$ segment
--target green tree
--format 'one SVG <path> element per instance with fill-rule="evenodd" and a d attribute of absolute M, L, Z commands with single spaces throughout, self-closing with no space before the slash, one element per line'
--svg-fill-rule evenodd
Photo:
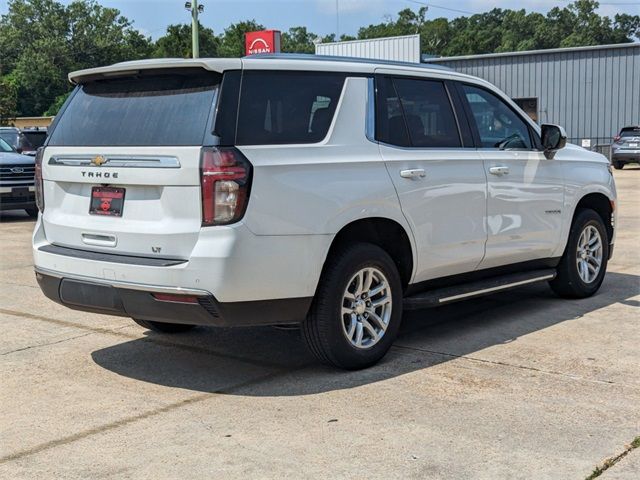
<path fill-rule="evenodd" d="M 257 31 L 266 29 L 263 25 L 259 24 L 254 20 L 249 20 L 230 25 L 219 38 L 219 48 L 218 52 L 220 57 L 240 57 L 245 55 L 245 33 L 253 31 Z"/>
<path fill-rule="evenodd" d="M 331 34 L 323 37 L 315 34 L 308 31 L 306 27 L 293 27 L 287 32 L 282 33 L 282 43 L 281 48 L 283 52 L 294 53 L 315 53 L 315 43 L 318 42 L 322 43 L 335 41 L 335 35 Z M 343 35 L 340 40 L 342 41 L 350 39 Z"/>
<path fill-rule="evenodd" d="M 0 125 L 6 124 L 16 117 L 17 109 L 17 102 L 18 88 L 16 82 L 8 76 L 2 76 L 0 79 Z"/>
<path fill-rule="evenodd" d="M 54 101 L 43 114 L 43 116 L 53 116 L 57 115 L 59 111 L 69 96 L 71 92 L 67 92 L 58 96 Z"/>
<path fill-rule="evenodd" d="M 149 57 L 151 50 L 150 39 L 146 38 L 132 27 L 132 23 L 115 9 L 102 7 L 94 0 L 77 0 L 66 6 L 54 0 L 10 0 L 8 12 L 0 18 L 0 49 L 2 56 L 0 75 L 10 74 L 18 88 L 16 113 L 23 116 L 40 115 L 48 109 L 60 95 L 67 93 L 71 87 L 66 76 L 70 71 L 123 61 Z"/>
<path fill-rule="evenodd" d="M 166 34 L 155 42 L 152 57 L 176 58 L 192 58 L 192 36 L 190 24 L 168 25 Z M 200 52 L 200 57 L 218 57 L 219 40 L 215 35 L 212 29 L 200 25 L 199 30 Z"/>

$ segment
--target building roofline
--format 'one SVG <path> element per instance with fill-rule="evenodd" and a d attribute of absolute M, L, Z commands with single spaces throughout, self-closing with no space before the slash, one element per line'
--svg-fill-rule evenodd
<path fill-rule="evenodd" d="M 611 49 L 626 48 L 640 47 L 640 43 L 633 42 L 628 43 L 601 45 L 578 47 L 572 47 L 549 49 L 530 50 L 524 51 L 505 52 L 473 55 L 455 56 L 435 58 L 429 58 L 424 61 L 427 63 L 450 62 L 450 61 L 482 59 L 493 58 L 522 56 L 551 54 L 580 51 L 587 51 Z"/>
<path fill-rule="evenodd" d="M 381 40 L 386 40 L 391 39 L 395 40 L 399 39 L 420 37 L 420 34 L 412 34 L 408 35 L 404 35 L 388 37 L 382 37 L 367 39 L 361 39 L 342 41 L 331 42 L 319 43 L 315 46 L 332 45 L 338 45 L 336 44 L 342 45 L 346 44 L 359 43 L 378 42 Z"/>

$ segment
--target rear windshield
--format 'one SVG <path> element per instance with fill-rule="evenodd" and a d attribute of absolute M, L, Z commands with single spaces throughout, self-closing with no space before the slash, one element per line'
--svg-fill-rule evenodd
<path fill-rule="evenodd" d="M 332 121 L 345 79 L 345 74 L 335 73 L 303 72 L 248 71 L 243 74 L 240 99 L 237 135 L 237 145 L 294 144 L 317 143 L 325 137 Z"/>
<path fill-rule="evenodd" d="M 629 128 L 627 129 L 623 129 L 620 134 L 621 137 L 633 137 L 640 136 L 640 128 Z"/>
<path fill-rule="evenodd" d="M 43 145 L 46 139 L 47 132 L 43 131 L 35 132 L 24 132 L 23 130 L 22 134 L 22 145 L 23 149 L 27 149 L 27 148 L 35 150 Z"/>
<path fill-rule="evenodd" d="M 215 100 L 221 77 L 220 73 L 207 73 L 163 74 L 93 81 L 80 86 L 52 132 L 48 145 L 57 146 L 192 146 L 202 145 L 210 113 Z"/>

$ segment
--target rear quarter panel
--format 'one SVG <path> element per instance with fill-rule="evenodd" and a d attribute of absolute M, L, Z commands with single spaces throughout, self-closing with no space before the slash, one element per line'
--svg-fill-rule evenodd
<path fill-rule="evenodd" d="M 334 118 L 325 139 L 318 144 L 298 145 L 238 146 L 255 167 L 250 199 L 244 222 L 251 231 L 258 235 L 334 235 L 343 227 L 349 223 L 362 218 L 379 217 L 391 219 L 402 225 L 411 237 L 410 230 L 401 211 L 397 195 L 380 155 L 378 145 L 366 139 L 367 91 L 367 78 L 347 78 Z"/>

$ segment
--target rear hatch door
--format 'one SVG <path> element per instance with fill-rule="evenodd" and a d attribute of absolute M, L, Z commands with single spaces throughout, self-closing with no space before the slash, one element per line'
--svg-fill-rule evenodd
<path fill-rule="evenodd" d="M 45 207 L 43 218 L 46 239 L 53 244 L 81 249 L 132 255 L 187 259 L 196 242 L 201 228 L 200 176 L 200 154 L 202 144 L 210 142 L 212 117 L 222 74 L 193 69 L 147 72 L 120 77 L 95 80 L 78 86 L 51 134 L 43 155 L 43 179 Z"/>

